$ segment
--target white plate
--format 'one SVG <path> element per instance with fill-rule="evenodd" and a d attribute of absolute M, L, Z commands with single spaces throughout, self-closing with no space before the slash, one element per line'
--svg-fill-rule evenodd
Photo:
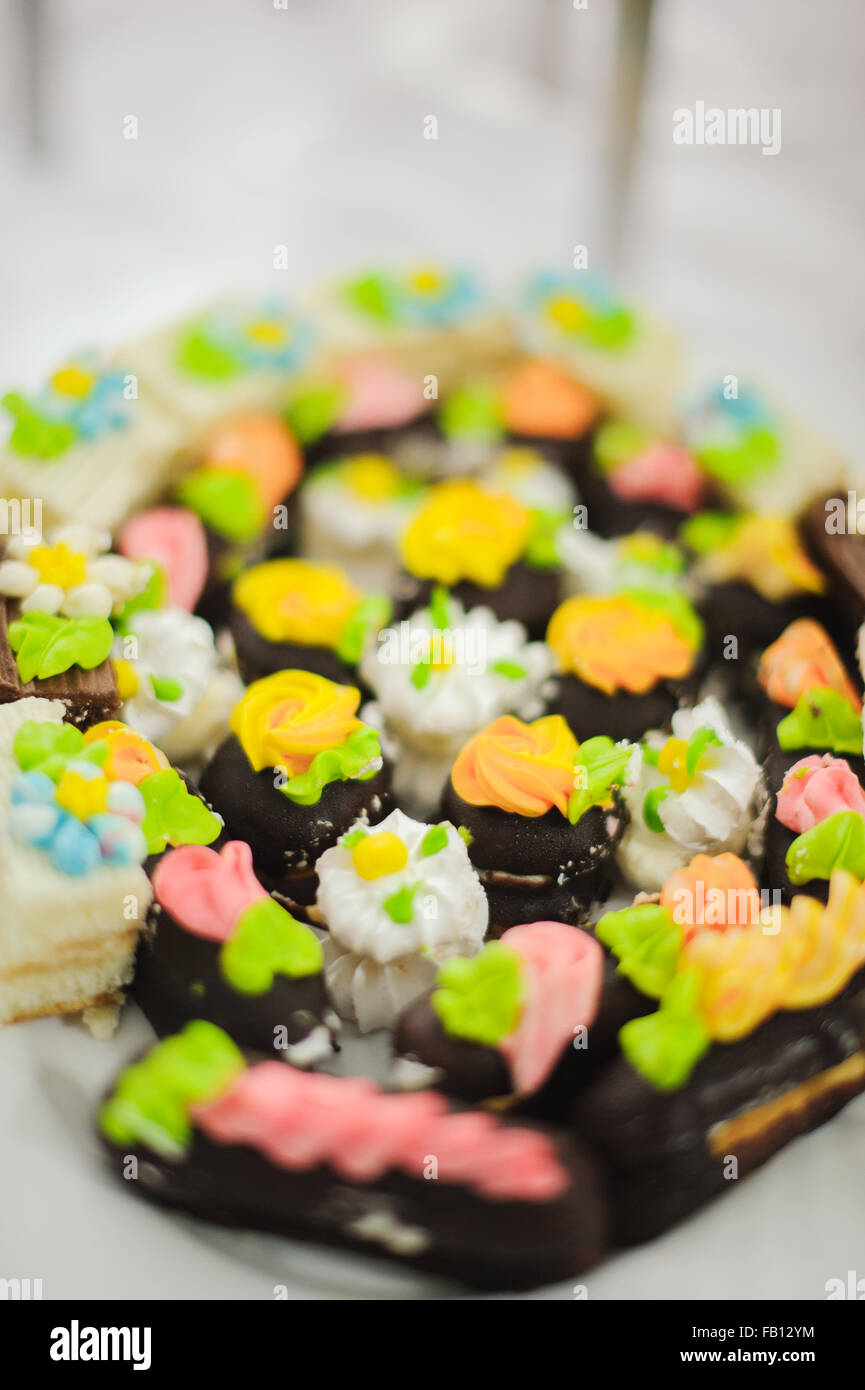
<path fill-rule="evenodd" d="M 0 1093 L 5 1101 L 0 1146 L 3 1197 L 0 1206 L 0 1278 L 41 1279 L 43 1298 L 184 1299 L 433 1299 L 465 1296 L 466 1291 L 392 1264 L 276 1238 L 226 1231 L 165 1212 L 129 1194 L 103 1167 L 91 1119 L 102 1092 L 120 1066 L 153 1035 L 137 1008 L 128 1006 L 116 1039 L 109 1043 L 93 1041 L 79 1023 L 49 1018 L 0 1030 Z M 865 1097 L 861 1097 L 831 1123 L 791 1145 L 761 1171 L 661 1240 L 610 1259 L 575 1283 L 539 1290 L 529 1297 L 553 1299 L 825 1298 L 827 1280 L 865 1271 Z"/>

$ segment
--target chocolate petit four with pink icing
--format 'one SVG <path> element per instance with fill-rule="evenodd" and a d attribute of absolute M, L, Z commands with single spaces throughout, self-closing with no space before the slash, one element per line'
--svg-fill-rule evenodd
<path fill-rule="evenodd" d="M 675 536 L 683 520 L 705 506 L 713 495 L 709 482 L 696 460 L 683 443 L 623 421 L 609 421 L 600 426 L 595 439 L 592 454 L 578 478 L 581 502 L 586 506 L 590 530 L 606 537 L 624 535 L 640 530 L 653 532 L 671 540 Z"/>
<path fill-rule="evenodd" d="M 111 1167 L 121 1178 L 133 1154 L 139 1161 L 136 1192 L 160 1204 L 219 1222 L 374 1253 L 485 1289 L 524 1289 L 575 1275 L 596 1262 L 605 1248 L 605 1201 L 594 1161 L 578 1140 L 565 1134 L 472 1111 L 456 1110 L 440 1094 L 389 1095 L 368 1079 L 309 1074 L 275 1061 L 247 1060 L 223 1030 L 199 1019 L 161 1043 L 119 1075 L 99 1113 L 99 1129 Z"/>

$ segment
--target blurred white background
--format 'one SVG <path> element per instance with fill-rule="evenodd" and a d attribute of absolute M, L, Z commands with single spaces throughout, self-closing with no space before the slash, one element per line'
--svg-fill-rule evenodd
<path fill-rule="evenodd" d="M 25 384 L 60 353 L 91 340 L 125 336 L 225 286 L 269 285 L 286 290 L 327 269 L 355 262 L 437 256 L 478 264 L 495 275 L 541 263 L 568 267 L 573 244 L 586 242 L 595 267 L 609 261 L 612 244 L 603 212 L 616 52 L 616 0 L 497 0 L 29 0 L 0 0 L 0 187 L 0 380 Z M 694 345 L 694 365 L 761 375 L 856 454 L 861 436 L 863 162 L 862 104 L 865 10 L 860 0 L 655 0 L 648 74 L 632 196 L 620 226 L 622 281 L 678 320 Z M 784 148 L 774 159 L 753 148 L 675 146 L 672 111 L 696 103 L 782 108 Z M 35 47 L 40 97 L 34 134 L 27 54 Z M 290 270 L 271 269 L 275 244 L 291 248 Z M 424 116 L 438 117 L 439 140 L 423 139 Z M 127 116 L 138 118 L 138 140 L 123 139 Z"/>

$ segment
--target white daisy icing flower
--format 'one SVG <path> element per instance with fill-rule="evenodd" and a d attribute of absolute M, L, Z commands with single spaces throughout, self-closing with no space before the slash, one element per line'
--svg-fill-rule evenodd
<path fill-rule="evenodd" d="M 380 588 L 389 575 L 395 575 L 399 567 L 397 541 L 423 497 L 426 488 L 422 483 L 405 475 L 388 456 L 377 454 L 357 454 L 317 467 L 300 489 L 302 548 L 303 557 L 340 564 L 360 586 Z"/>
<path fill-rule="evenodd" d="M 398 1013 L 433 983 L 438 965 L 452 955 L 474 955 L 482 945 L 488 922 L 488 905 L 481 883 L 471 864 L 464 841 L 451 823 L 429 825 L 411 819 L 398 809 L 373 828 L 361 820 L 316 862 L 319 883 L 317 907 L 330 932 L 324 941 L 326 980 L 339 1015 L 356 1021 L 362 1032 L 393 1025 Z"/>
<path fill-rule="evenodd" d="M 678 547 L 647 531 L 606 539 L 584 528 L 579 528 L 569 522 L 560 528 L 556 536 L 556 547 L 563 566 L 563 585 L 569 594 L 585 593 L 608 594 L 631 588 L 670 590 L 684 587 L 685 557 Z"/>
<path fill-rule="evenodd" d="M 70 524 L 55 529 L 47 540 L 38 535 L 14 537 L 9 543 L 0 566 L 0 596 L 19 600 L 21 613 L 39 613 L 70 618 L 108 618 L 120 612 L 124 605 L 144 588 L 151 574 L 151 566 L 110 553 L 110 536 L 107 532 L 82 524 Z"/>
<path fill-rule="evenodd" d="M 176 606 L 158 610 L 146 610 L 133 615 L 115 646 L 115 672 L 123 704 L 122 719 L 159 746 L 171 760 L 181 762 L 202 755 L 226 734 L 231 713 L 244 690 L 237 675 L 222 664 L 209 623 Z"/>
<path fill-rule="evenodd" d="M 503 714 L 516 714 L 528 720 L 543 712 L 542 687 L 553 672 L 554 658 L 545 643 L 529 641 L 524 626 L 515 620 L 499 621 L 489 608 L 477 607 L 468 611 L 456 600 L 437 589 L 429 604 L 397 627 L 383 631 L 362 662 L 361 673 L 376 699 L 365 713 L 372 723 L 386 728 L 401 750 L 396 770 L 397 794 L 407 797 L 410 805 L 425 812 L 436 804 L 454 758 L 468 739 Z"/>
<path fill-rule="evenodd" d="M 577 496 L 575 487 L 562 470 L 543 456 L 539 450 L 526 447 L 510 447 L 498 453 L 480 475 L 480 481 L 492 491 L 506 493 L 530 509 L 553 513 L 571 513 Z"/>
<path fill-rule="evenodd" d="M 621 869 L 632 883 L 647 891 L 658 891 L 672 872 L 688 863 L 697 854 L 739 853 L 743 849 L 754 817 L 754 805 L 761 769 L 748 746 L 732 734 L 719 701 L 709 696 L 693 708 L 680 710 L 672 717 L 672 734 L 651 731 L 643 741 L 643 761 L 639 780 L 624 792 L 631 819 L 616 854 Z"/>

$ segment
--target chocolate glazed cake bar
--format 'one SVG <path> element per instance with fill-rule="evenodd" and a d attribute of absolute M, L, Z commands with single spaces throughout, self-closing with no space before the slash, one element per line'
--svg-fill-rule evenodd
<path fill-rule="evenodd" d="M 121 706 L 112 663 L 108 658 L 92 669 L 86 670 L 75 664 L 58 675 L 22 682 L 9 640 L 9 627 L 19 615 L 17 603 L 0 598 L 0 705 L 27 697 L 34 696 L 61 701 L 66 708 L 68 721 L 82 728 L 115 717 Z"/>
<path fill-rule="evenodd" d="M 113 1169 L 127 1173 L 130 1156 L 138 1161 L 136 1193 L 216 1222 L 379 1254 L 483 1288 L 522 1289 L 577 1274 L 598 1259 L 604 1247 L 605 1206 L 594 1163 L 577 1140 L 474 1112 L 455 1112 L 439 1094 L 389 1095 L 367 1080 L 302 1073 L 277 1061 L 247 1062 L 226 1034 L 211 1024 L 195 1020 L 180 1034 L 165 1040 L 121 1075 L 100 1114 L 100 1129 Z"/>

